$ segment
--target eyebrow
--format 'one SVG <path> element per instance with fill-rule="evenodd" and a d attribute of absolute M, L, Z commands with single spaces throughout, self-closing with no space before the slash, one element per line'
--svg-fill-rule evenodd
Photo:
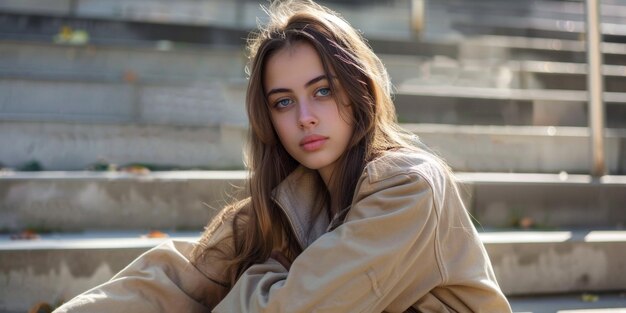
<path fill-rule="evenodd" d="M 327 75 L 323 74 L 322 75 L 315 77 L 303 85 L 306 87 L 308 87 L 322 80 L 327 79 L 328 79 Z M 266 98 L 269 98 L 272 94 L 279 93 L 284 93 L 289 92 L 292 90 L 285 88 L 274 88 L 276 89 L 272 89 L 266 94 Z"/>

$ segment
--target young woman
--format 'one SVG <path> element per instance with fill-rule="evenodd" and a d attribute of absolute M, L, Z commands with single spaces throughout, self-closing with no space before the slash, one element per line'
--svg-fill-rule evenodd
<path fill-rule="evenodd" d="M 248 71 L 250 77 L 246 103 L 250 124 L 247 164 L 250 171 L 247 198 L 226 208 L 212 221 L 197 245 L 169 244 L 147 253 L 108 283 L 86 293 L 62 307 L 58 312 L 110 311 L 117 307 L 130 311 L 298 312 L 511 312 L 510 308 L 496 281 L 490 262 L 459 196 L 453 177 L 444 162 L 430 152 L 411 134 L 400 129 L 396 123 L 389 78 L 383 65 L 358 33 L 334 12 L 309 1 L 276 1 L 269 6 L 269 23 L 249 39 L 250 61 Z"/>
<path fill-rule="evenodd" d="M 509 307 L 496 282 L 488 257 L 464 207 L 448 167 L 420 144 L 414 136 L 403 131 L 396 124 L 390 81 L 383 65 L 357 32 L 333 12 L 308 1 L 283 1 L 273 3 L 269 9 L 270 22 L 250 39 L 249 87 L 246 101 L 250 121 L 249 182 L 250 198 L 229 210 L 209 228 L 196 251 L 196 263 L 230 291 L 217 307 L 215 312 L 402 312 L 409 310 L 424 312 L 510 312 Z M 231 232 L 222 245 L 214 243 L 221 228 L 230 228 Z M 210 270 L 221 255 L 227 270 L 216 273 Z"/>

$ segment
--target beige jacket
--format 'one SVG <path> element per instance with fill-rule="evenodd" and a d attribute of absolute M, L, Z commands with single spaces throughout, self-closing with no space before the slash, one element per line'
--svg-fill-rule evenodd
<path fill-rule="evenodd" d="M 351 207 L 338 215 L 330 224 L 326 216 L 311 216 L 314 195 L 310 192 L 316 173 L 301 166 L 276 188 L 273 199 L 283 209 L 304 252 L 296 258 L 289 271 L 272 259 L 249 268 L 225 297 L 227 290 L 217 282 L 222 267 L 220 262 L 210 262 L 200 271 L 189 263 L 190 243 L 167 243 L 144 254 L 110 281 L 75 298 L 54 312 L 111 312 L 115 311 L 150 312 L 208 312 L 221 300 L 213 312 L 504 312 L 511 312 L 508 302 L 498 287 L 489 259 L 454 186 L 445 171 L 427 155 L 403 150 L 387 153 L 382 157 L 369 163 L 358 182 Z M 215 237 L 229 236 L 231 223 L 225 223 Z"/>
<path fill-rule="evenodd" d="M 313 200 L 306 192 L 311 173 L 301 168 L 288 177 L 278 188 L 274 198 L 289 217 L 299 241 L 305 249 L 296 259 L 288 272 L 281 264 L 273 260 L 253 266 L 246 271 L 214 312 L 406 312 L 511 312 L 508 302 L 500 290 L 486 252 L 455 187 L 444 169 L 428 155 L 405 150 L 390 152 L 368 164 L 358 182 L 351 206 L 341 225 L 331 232 L 325 232 L 324 218 L 310 219 L 307 213 Z"/>

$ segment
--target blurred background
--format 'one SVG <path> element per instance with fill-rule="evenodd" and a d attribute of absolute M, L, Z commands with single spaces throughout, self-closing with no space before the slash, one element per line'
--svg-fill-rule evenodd
<path fill-rule="evenodd" d="M 266 18 L 261 6 L 265 1 L 239 0 L 0 0 L 0 283 L 0 312 L 24 312 L 40 300 L 55 305 L 109 278 L 139 254 L 166 238 L 195 239 L 213 214 L 232 199 L 245 176 L 242 153 L 247 127 L 244 105 L 246 82 L 245 37 Z M 364 35 L 386 65 L 395 87 L 395 101 L 399 122 L 445 158 L 458 174 L 467 206 L 486 245 L 503 291 L 513 298 L 515 312 L 553 312 L 578 309 L 626 307 L 626 184 L 626 0 L 601 0 L 599 7 L 603 66 L 597 66 L 603 87 L 602 148 L 593 150 L 588 87 L 587 42 L 584 1 L 546 0 L 379 0 L 330 0 L 319 2 L 339 12 Z M 602 171 L 594 171 L 593 151 L 601 151 Z"/>

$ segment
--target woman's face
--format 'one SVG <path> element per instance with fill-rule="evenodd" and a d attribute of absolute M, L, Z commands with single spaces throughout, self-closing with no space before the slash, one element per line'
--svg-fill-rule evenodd
<path fill-rule="evenodd" d="M 263 83 L 271 114 L 272 122 L 281 142 L 291 156 L 304 166 L 308 168 L 318 170 L 327 186 L 336 162 L 346 149 L 353 132 L 353 126 L 351 122 L 343 118 L 352 117 L 352 109 L 346 105 L 336 103 L 333 92 L 339 92 L 339 99 L 346 99 L 342 90 L 331 90 L 329 80 L 334 78 L 326 76 L 319 56 L 310 43 L 300 42 L 282 49 L 270 56 L 266 63 Z M 340 89 L 339 83 L 335 80 L 335 86 Z"/>

